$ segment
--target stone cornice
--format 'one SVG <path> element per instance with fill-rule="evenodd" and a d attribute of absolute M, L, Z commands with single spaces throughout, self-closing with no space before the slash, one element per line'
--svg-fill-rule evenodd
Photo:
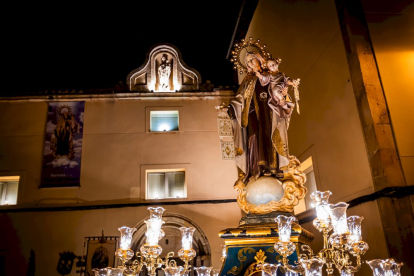
<path fill-rule="evenodd" d="M 157 100 L 161 99 L 166 100 L 198 100 L 202 99 L 206 100 L 211 99 L 226 98 L 230 98 L 234 97 L 235 93 L 233 90 L 217 90 L 219 91 L 207 92 L 173 92 L 169 93 L 165 92 L 161 92 L 147 93 L 149 92 L 140 93 L 134 92 L 107 94 L 76 94 L 70 95 L 66 94 L 58 95 L 30 96 L 20 96 L 0 97 L 0 102 L 36 102 L 59 101 L 66 101 L 70 100 L 81 101 L 95 101 L 118 100 Z"/>

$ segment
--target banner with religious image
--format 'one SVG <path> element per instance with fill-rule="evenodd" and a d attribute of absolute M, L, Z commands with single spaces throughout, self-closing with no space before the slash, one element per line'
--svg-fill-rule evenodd
<path fill-rule="evenodd" d="M 74 102 L 49 102 L 44 147 L 43 165 L 42 169 L 41 188 L 54 187 L 67 187 L 80 186 L 81 159 L 83 135 L 84 101 L 78 101 Z"/>
<path fill-rule="evenodd" d="M 108 267 L 117 267 L 117 261 L 115 253 L 116 253 L 119 237 L 117 236 L 105 236 L 102 229 L 102 236 L 89 237 L 85 237 L 85 241 L 84 246 L 86 246 L 86 266 L 84 271 L 86 276 L 91 276 L 95 275 L 93 271 L 95 269 L 102 269 Z"/>

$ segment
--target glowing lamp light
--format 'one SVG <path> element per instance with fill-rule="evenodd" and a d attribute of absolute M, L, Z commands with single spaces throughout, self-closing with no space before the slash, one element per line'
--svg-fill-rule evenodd
<path fill-rule="evenodd" d="M 278 224 L 279 240 L 282 242 L 290 242 L 291 234 L 291 225 L 292 223 L 297 221 L 295 217 L 291 216 L 287 217 L 288 216 L 279 215 L 278 217 L 277 215 L 276 221 Z"/>
<path fill-rule="evenodd" d="M 162 124 L 158 127 L 158 131 L 169 131 L 171 130 L 171 126 L 167 124 Z"/>
<path fill-rule="evenodd" d="M 157 276 L 157 269 L 163 267 L 166 276 L 185 276 L 189 275 L 191 265 L 188 265 L 196 255 L 196 251 L 192 249 L 193 235 L 195 231 L 195 227 L 181 227 L 180 230 L 182 234 L 182 244 L 183 248 L 178 251 L 178 257 L 184 262 L 184 266 L 177 266 L 176 260 L 168 260 L 174 256 L 174 252 L 169 252 L 164 260 L 160 258 L 162 251 L 162 247 L 158 244 L 159 240 L 163 238 L 166 233 L 160 228 L 164 223 L 162 216 L 165 209 L 161 207 L 149 207 L 150 215 L 149 219 L 144 221 L 148 229 L 145 234 L 147 238 L 146 243 L 140 247 L 140 252 L 135 252 L 130 249 L 132 238 L 132 234 L 138 229 L 126 227 L 118 228 L 121 233 L 120 246 L 116 251 L 115 256 L 121 261 L 122 265 L 117 268 L 94 269 L 95 276 L 102 275 L 122 276 L 123 275 L 140 275 L 144 265 L 149 273 L 145 275 Z M 198 271 L 198 276 L 210 276 L 211 267 L 204 275 L 202 270 Z M 135 260 L 131 263 L 131 259 L 135 256 L 140 257 Z"/>
<path fill-rule="evenodd" d="M 162 215 L 165 210 L 164 208 L 160 207 L 152 208 L 154 207 L 149 207 L 148 209 L 150 212 L 150 219 L 143 221 L 145 222 L 147 226 L 147 230 L 145 234 L 147 238 L 147 244 L 151 246 L 155 246 L 158 245 L 158 241 L 162 238 L 164 233 L 161 229 L 161 226 L 165 223 L 162 219 Z"/>
<path fill-rule="evenodd" d="M 344 234 L 348 232 L 348 225 L 346 211 L 349 204 L 348 204 L 344 202 L 340 202 L 336 204 L 328 204 L 330 216 L 332 221 L 332 224 L 334 228 L 334 232 L 337 234 Z"/>
<path fill-rule="evenodd" d="M 150 81 L 152 82 L 148 85 L 148 89 L 151 91 L 155 91 L 155 81 Z"/>
<path fill-rule="evenodd" d="M 182 249 L 184 250 L 188 250 L 192 249 L 193 234 L 195 230 L 194 226 L 189 228 L 185 227 L 181 227 L 178 229 L 180 229 L 182 237 Z"/>
<path fill-rule="evenodd" d="M 210 276 L 211 274 L 212 267 L 208 267 L 202 266 L 200 267 L 194 267 L 194 269 L 197 273 L 198 276 Z"/>
<path fill-rule="evenodd" d="M 400 271 L 401 267 L 403 264 L 402 263 L 398 263 L 393 259 L 373 259 L 375 260 L 367 261 L 367 263 L 371 268 L 373 272 L 374 276 L 380 276 L 384 275 L 389 276 L 401 276 L 401 272 Z"/>
<path fill-rule="evenodd" d="M 121 235 L 120 242 L 120 248 L 123 250 L 128 250 L 130 247 L 132 241 L 132 237 L 133 233 L 137 230 L 136 228 L 132 228 L 124 226 L 118 229 L 119 230 Z"/>
<path fill-rule="evenodd" d="M 147 231 L 145 234 L 147 238 L 147 244 L 151 246 L 155 246 L 158 245 L 159 240 L 162 238 L 162 234 L 161 227 L 163 223 L 164 225 L 164 221 L 159 219 L 150 219 L 144 221 L 147 225 Z"/>
<path fill-rule="evenodd" d="M 321 259 L 316 258 L 312 258 L 307 260 L 302 261 L 302 266 L 304 267 L 305 271 L 305 275 L 312 275 L 317 276 L 322 275 L 322 269 L 325 262 Z"/>
<path fill-rule="evenodd" d="M 179 80 L 174 79 L 173 83 L 175 92 L 176 92 L 180 91 L 181 87 L 181 86 L 178 81 Z"/>
<path fill-rule="evenodd" d="M 316 191 L 312 193 L 310 197 L 314 200 L 316 206 L 317 218 L 323 222 L 327 221 L 329 218 L 329 213 L 327 209 L 327 206 L 329 197 L 332 193 L 329 191 L 322 192 L 320 191 Z"/>
<path fill-rule="evenodd" d="M 364 218 L 361 216 L 351 216 L 347 218 L 348 223 L 348 227 L 350 234 L 350 240 L 354 242 L 357 242 L 362 240 L 361 231 L 361 223 Z"/>

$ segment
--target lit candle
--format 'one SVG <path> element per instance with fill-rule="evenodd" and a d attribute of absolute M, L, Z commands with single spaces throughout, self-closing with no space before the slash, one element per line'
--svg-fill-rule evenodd
<path fill-rule="evenodd" d="M 159 219 L 154 218 L 143 221 L 147 224 L 147 230 L 145 234 L 147 238 L 147 244 L 151 246 L 156 246 L 161 238 L 162 233 L 161 231 L 161 227 L 163 223 L 164 225 L 164 221 L 160 219 Z"/>
<path fill-rule="evenodd" d="M 351 216 L 347 218 L 348 223 L 348 227 L 350 232 L 350 240 L 354 242 L 357 242 L 362 240 L 361 233 L 361 223 L 363 219 L 363 217 L 357 216 Z"/>
<path fill-rule="evenodd" d="M 138 229 L 134 228 L 130 228 L 125 226 L 118 229 L 119 230 L 121 234 L 120 243 L 120 248 L 123 250 L 128 250 L 130 247 L 132 241 L 132 237 L 133 233 Z"/>
<path fill-rule="evenodd" d="M 194 226 L 189 228 L 185 227 L 181 227 L 178 229 L 180 229 L 182 236 L 182 249 L 184 250 L 188 250 L 192 249 L 193 234 L 195 230 Z"/>
<path fill-rule="evenodd" d="M 344 202 L 340 202 L 336 204 L 330 204 L 328 205 L 333 227 L 334 227 L 334 232 L 337 234 L 343 234 L 348 233 L 348 228 L 346 212 L 347 208 L 350 205 Z"/>
<path fill-rule="evenodd" d="M 276 222 L 278 223 L 278 228 L 279 240 L 283 242 L 290 242 L 291 232 L 291 224 L 296 221 L 297 221 L 295 217 L 291 216 L 287 217 L 287 216 L 280 215 L 276 218 Z"/>
<path fill-rule="evenodd" d="M 329 197 L 332 193 L 329 191 L 322 192 L 318 191 L 316 191 L 312 193 L 310 197 L 314 200 L 316 207 L 317 217 L 321 222 L 323 225 L 329 218 L 329 214 L 327 208 L 328 201 Z"/>

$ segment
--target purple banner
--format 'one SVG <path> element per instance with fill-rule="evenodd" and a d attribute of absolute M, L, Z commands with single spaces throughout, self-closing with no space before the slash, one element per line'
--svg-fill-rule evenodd
<path fill-rule="evenodd" d="M 44 149 L 43 165 L 42 172 L 41 188 L 54 187 L 69 187 L 80 186 L 81 157 L 83 136 L 84 101 L 78 101 L 76 102 L 49 102 Z"/>

